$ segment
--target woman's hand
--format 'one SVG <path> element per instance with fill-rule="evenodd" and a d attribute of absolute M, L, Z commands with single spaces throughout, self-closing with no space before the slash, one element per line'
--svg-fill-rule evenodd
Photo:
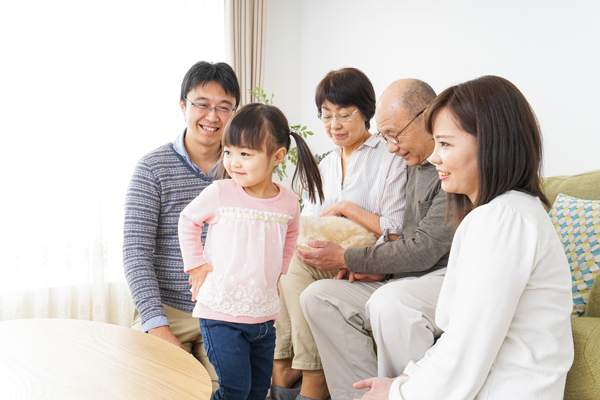
<path fill-rule="evenodd" d="M 378 238 L 383 234 L 380 225 L 380 216 L 372 213 L 349 201 L 339 201 L 323 209 L 321 216 L 340 216 L 345 217 L 354 222 L 364 227 L 371 232 Z"/>
<path fill-rule="evenodd" d="M 381 400 L 388 399 L 389 393 L 390 388 L 395 378 L 376 377 L 354 383 L 353 386 L 356 389 L 361 389 L 370 388 L 360 399 L 377 400 Z"/>
<path fill-rule="evenodd" d="M 355 206 L 355 204 L 347 201 L 339 201 L 324 208 L 322 212 L 321 216 L 347 216 L 346 211 L 348 207 Z"/>
<path fill-rule="evenodd" d="M 192 286 L 191 290 L 192 292 L 192 301 L 196 301 L 196 297 L 207 276 L 210 271 L 211 273 L 213 269 L 212 265 L 207 264 L 203 264 L 203 265 L 197 268 L 193 269 L 189 271 L 189 282 Z"/>

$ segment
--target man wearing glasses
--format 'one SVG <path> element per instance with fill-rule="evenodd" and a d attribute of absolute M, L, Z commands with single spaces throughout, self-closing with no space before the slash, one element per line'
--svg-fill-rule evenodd
<path fill-rule="evenodd" d="M 420 359 L 441 333 L 435 322 L 435 309 L 447 262 L 454 231 L 445 221 L 446 195 L 442 190 L 436 167 L 427 160 L 434 150 L 434 143 L 424 127 L 423 112 L 436 95 L 432 88 L 422 81 L 407 79 L 393 82 L 380 97 L 375 113 L 380 139 L 386 142 L 389 151 L 403 157 L 408 167 L 403 238 L 371 247 L 344 249 L 334 243 L 321 241 L 308 242 L 315 250 L 297 250 L 298 257 L 304 262 L 325 271 L 344 267 L 338 275 L 339 280 L 321 280 L 313 283 L 302 293 L 300 301 L 320 353 L 328 386 L 332 400 L 357 398 L 365 391 L 353 389 L 352 383 L 375 376 L 396 377 L 402 373 L 408 361 Z M 374 308 L 378 314 L 371 312 L 370 304 L 385 304 Z M 375 353 L 371 332 L 377 344 L 377 357 Z"/>
<path fill-rule="evenodd" d="M 240 90 L 236 75 L 230 66 L 224 63 L 197 62 L 186 74 L 181 85 L 180 105 L 187 127 L 172 143 L 165 144 L 140 159 L 135 169 L 126 195 L 123 252 L 125 274 L 136 309 L 133 324 L 134 328 L 163 339 L 193 354 L 207 369 L 213 382 L 213 391 L 218 388 L 217 377 L 205 354 L 198 319 L 191 316 L 194 306 L 191 297 L 189 275 L 184 272 L 178 237 L 178 222 L 180 212 L 212 182 L 221 150 L 220 142 L 224 127 L 238 106 L 240 99 Z M 201 239 L 204 245 L 206 233 L 204 228 Z"/>

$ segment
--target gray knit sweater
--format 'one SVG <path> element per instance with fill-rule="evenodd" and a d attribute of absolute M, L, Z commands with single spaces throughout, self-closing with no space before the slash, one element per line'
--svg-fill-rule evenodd
<path fill-rule="evenodd" d="M 192 301 L 188 276 L 184 271 L 178 236 L 179 213 L 211 183 L 211 179 L 195 171 L 174 149 L 171 142 L 158 148 L 145 156 L 137 163 L 127 191 L 125 204 L 123 258 L 125 274 L 132 296 L 134 304 L 141 316 L 142 323 L 155 316 L 166 316 L 162 304 L 187 312 L 192 312 L 194 305 Z M 206 226 L 202 234 L 203 245 L 206 233 Z"/>
<path fill-rule="evenodd" d="M 348 269 L 354 272 L 360 272 L 372 274 L 394 274 L 394 278 L 410 276 L 419 276 L 447 266 L 449 252 L 454 234 L 454 229 L 449 221 L 445 221 L 446 205 L 446 194 L 441 188 L 441 184 L 435 166 L 428 162 L 418 166 L 409 166 L 407 170 L 408 174 L 406 192 L 406 201 L 404 221 L 404 239 L 380 244 L 374 247 L 349 248 L 345 252 L 345 261 Z"/>

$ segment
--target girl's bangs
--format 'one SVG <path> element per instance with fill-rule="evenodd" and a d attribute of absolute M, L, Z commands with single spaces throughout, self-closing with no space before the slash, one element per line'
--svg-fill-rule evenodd
<path fill-rule="evenodd" d="M 263 129 L 262 124 L 256 124 L 256 120 L 251 124 L 244 124 L 244 118 L 232 118 L 226 128 L 222 140 L 223 146 L 230 146 L 255 150 L 262 151 L 264 147 L 262 131 Z"/>

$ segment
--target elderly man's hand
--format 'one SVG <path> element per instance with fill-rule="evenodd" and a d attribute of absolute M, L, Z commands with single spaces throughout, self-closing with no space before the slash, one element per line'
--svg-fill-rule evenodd
<path fill-rule="evenodd" d="M 346 267 L 344 257 L 345 249 L 337 244 L 329 241 L 309 241 L 307 244 L 315 250 L 297 249 L 296 253 L 301 261 L 307 264 L 315 267 L 323 271 L 326 271 L 338 269 Z"/>
<path fill-rule="evenodd" d="M 349 281 L 349 283 L 353 283 L 354 281 L 367 282 L 380 282 L 385 278 L 386 274 L 376 274 L 356 273 L 349 270 L 345 268 L 340 270 L 334 278 L 340 280 L 345 279 Z"/>
<path fill-rule="evenodd" d="M 376 377 L 354 383 L 353 387 L 357 389 L 361 389 L 370 388 L 360 399 L 377 400 L 383 400 L 388 399 L 390 387 L 395 379 L 394 378 Z"/>

